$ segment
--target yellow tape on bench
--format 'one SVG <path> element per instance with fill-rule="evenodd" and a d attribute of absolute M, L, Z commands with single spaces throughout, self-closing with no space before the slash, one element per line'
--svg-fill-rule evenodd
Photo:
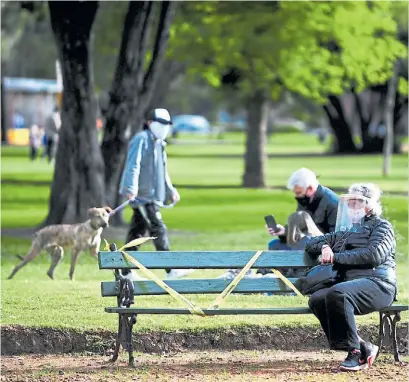
<path fill-rule="evenodd" d="M 222 303 L 238 284 L 242 279 L 247 272 L 264 251 L 257 251 L 255 254 L 240 272 L 236 276 L 233 280 L 225 289 L 215 300 L 212 305 L 210 305 L 208 309 L 218 309 Z"/>
<path fill-rule="evenodd" d="M 193 303 L 170 287 L 151 271 L 142 264 L 127 253 L 123 251 L 121 252 L 127 261 L 132 263 L 149 279 L 155 282 L 159 286 L 171 295 L 175 299 L 184 303 L 188 305 L 189 311 L 193 314 L 201 316 L 205 316 L 205 314 L 201 308 L 194 305 Z"/>
<path fill-rule="evenodd" d="M 281 272 L 275 269 L 272 269 L 272 272 L 282 281 L 297 294 L 297 295 L 302 297 L 303 296 L 300 291 L 296 288 L 294 284 L 289 281 Z"/>

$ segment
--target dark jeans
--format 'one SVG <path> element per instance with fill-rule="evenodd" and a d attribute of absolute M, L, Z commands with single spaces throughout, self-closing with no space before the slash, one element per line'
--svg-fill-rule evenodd
<path fill-rule="evenodd" d="M 156 237 L 153 242 L 157 251 L 169 251 L 170 247 L 167 232 L 167 228 L 163 220 L 158 206 L 152 203 L 149 203 L 133 209 L 133 215 L 131 219 L 130 226 L 126 239 L 126 243 L 138 238 L 144 237 L 147 232 L 151 236 Z M 129 251 L 138 251 L 138 246 L 128 248 Z M 169 273 L 170 269 L 166 269 L 166 272 Z"/>
<path fill-rule="evenodd" d="M 47 138 L 46 154 L 48 158 L 48 162 L 52 162 L 50 161 L 54 158 L 53 157 L 54 152 L 53 154 L 54 143 L 55 145 L 54 139 Z"/>
<path fill-rule="evenodd" d="M 38 152 L 38 148 L 34 146 L 30 146 L 30 158 L 31 160 L 35 160 L 37 157 Z"/>
<path fill-rule="evenodd" d="M 395 288 L 381 281 L 377 282 L 366 278 L 362 278 L 349 281 L 343 282 L 329 288 L 322 289 L 312 294 L 309 300 L 309 305 L 314 314 L 319 320 L 327 338 L 331 349 L 342 350 L 348 350 L 352 348 L 360 349 L 358 334 L 354 315 L 364 315 L 381 309 L 391 305 L 394 299 L 395 292 Z"/>

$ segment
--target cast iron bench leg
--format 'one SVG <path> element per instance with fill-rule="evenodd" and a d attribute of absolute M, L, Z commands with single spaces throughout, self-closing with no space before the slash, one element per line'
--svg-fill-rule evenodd
<path fill-rule="evenodd" d="M 378 342 L 378 348 L 379 346 L 377 357 L 380 354 L 384 339 L 386 334 L 391 338 L 394 354 L 394 358 L 395 362 L 401 363 L 398 347 L 397 340 L 397 324 L 401 319 L 400 312 L 380 312 L 379 316 L 380 318 L 380 322 Z M 387 327 L 387 333 L 384 332 Z"/>
<path fill-rule="evenodd" d="M 402 362 L 400 358 L 398 346 L 397 341 L 397 324 L 401 319 L 401 317 L 400 312 L 396 312 L 392 321 L 392 325 L 391 329 L 392 333 L 392 342 L 395 362 L 399 362 L 401 364 Z"/>
<path fill-rule="evenodd" d="M 113 362 L 114 362 L 117 360 L 119 353 L 121 341 L 122 323 L 122 321 L 121 314 L 118 314 L 118 330 L 116 339 L 115 350 L 113 356 L 110 361 Z"/>
<path fill-rule="evenodd" d="M 127 315 L 127 321 L 128 319 L 126 342 L 127 348 L 129 355 L 129 367 L 134 367 L 133 345 L 132 344 L 132 332 L 133 326 L 136 322 L 136 319 L 137 315 L 135 314 L 130 314 L 132 315 Z"/>

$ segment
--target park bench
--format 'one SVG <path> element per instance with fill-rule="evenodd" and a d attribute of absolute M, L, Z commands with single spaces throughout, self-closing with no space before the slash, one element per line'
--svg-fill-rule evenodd
<path fill-rule="evenodd" d="M 115 281 L 105 281 L 101 283 L 101 292 L 103 297 L 117 297 L 117 306 L 104 308 L 106 313 L 118 313 L 118 330 L 114 354 L 111 361 L 116 361 L 121 344 L 129 354 L 129 365 L 133 366 L 134 362 L 132 340 L 132 329 L 138 315 L 147 314 L 161 315 L 166 314 L 192 314 L 188 308 L 168 308 L 160 307 L 144 308 L 120 306 L 126 291 L 120 289 L 120 269 L 137 269 L 135 265 L 127 261 L 120 251 L 100 251 L 98 257 L 100 269 L 115 271 Z M 135 251 L 127 253 L 149 269 L 183 268 L 206 269 L 217 269 L 244 268 L 256 251 L 216 251 L 150 252 Z M 264 251 L 251 268 L 274 268 L 278 270 L 285 268 L 306 269 L 316 265 L 316 261 L 312 259 L 302 251 Z M 165 281 L 170 287 L 181 294 L 221 294 L 232 280 L 220 279 L 179 279 Z M 396 326 L 402 311 L 408 310 L 408 306 L 400 305 L 393 305 L 379 312 L 380 321 L 379 328 L 378 345 L 381 350 L 385 337 L 392 342 L 395 361 L 400 362 L 396 333 Z M 235 288 L 234 293 L 248 294 L 253 293 L 286 294 L 290 295 L 295 292 L 279 279 L 275 278 L 243 278 Z M 207 316 L 223 315 L 246 315 L 309 314 L 313 314 L 308 307 L 278 308 L 236 308 L 202 309 Z M 133 281 L 134 291 L 134 296 L 148 296 L 163 295 L 168 294 L 153 281 Z M 294 277 L 289 279 L 293 284 L 296 280 Z M 151 297 L 150 301 L 155 302 Z"/>

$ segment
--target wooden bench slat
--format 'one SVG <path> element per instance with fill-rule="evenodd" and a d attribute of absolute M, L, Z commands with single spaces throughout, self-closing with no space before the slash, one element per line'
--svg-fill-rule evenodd
<path fill-rule="evenodd" d="M 388 307 L 387 307 L 381 310 L 381 312 L 396 311 L 405 311 L 409 310 L 409 306 L 407 305 L 393 305 Z"/>
<path fill-rule="evenodd" d="M 150 251 L 146 252 L 138 251 L 127 252 L 149 269 L 179 268 L 210 269 L 218 269 L 243 268 L 257 251 L 166 251 L 160 252 Z M 264 251 L 258 260 L 253 264 L 252 268 L 306 268 L 317 264 L 316 260 L 312 258 L 303 251 Z M 99 269 L 114 269 L 127 268 L 136 269 L 135 265 L 126 262 L 121 252 L 100 251 L 98 255 Z"/>
<path fill-rule="evenodd" d="M 220 293 L 230 284 L 232 280 L 220 279 L 183 279 L 179 280 L 164 280 L 165 283 L 178 292 L 184 294 L 213 294 Z M 242 279 L 235 289 L 233 293 L 260 293 L 264 292 L 283 293 L 287 294 L 293 292 L 292 289 L 288 288 L 282 281 L 275 278 L 252 278 L 250 279 Z M 155 282 L 147 280 L 148 281 L 134 281 L 134 295 L 166 295 L 168 293 L 158 286 Z M 113 282 L 101 282 L 101 293 L 103 297 L 119 295 L 119 282 L 111 281 Z M 288 279 L 293 283 L 298 279 L 295 278 Z"/>
<path fill-rule="evenodd" d="M 312 313 L 310 309 L 301 307 L 299 308 L 274 308 L 254 309 L 250 308 L 236 309 L 230 309 L 226 308 L 222 309 L 203 309 L 203 312 L 208 315 L 239 315 L 248 314 L 252 315 L 257 314 L 257 315 L 264 314 L 305 314 Z M 188 309 L 178 308 L 128 308 L 108 307 L 104 309 L 108 313 L 118 313 L 141 314 L 191 314 Z"/>
<path fill-rule="evenodd" d="M 211 309 L 213 310 L 203 309 L 204 313 L 208 315 L 240 315 L 247 314 L 251 315 L 256 314 L 309 314 L 313 312 L 307 307 L 300 307 L 296 308 L 247 308 L 237 309 L 231 308 Z M 191 314 L 188 309 L 178 308 L 132 308 L 106 307 L 104 312 L 111 313 L 148 314 Z M 408 311 L 408 305 L 394 305 L 381 310 L 381 312 L 400 311 Z"/>

